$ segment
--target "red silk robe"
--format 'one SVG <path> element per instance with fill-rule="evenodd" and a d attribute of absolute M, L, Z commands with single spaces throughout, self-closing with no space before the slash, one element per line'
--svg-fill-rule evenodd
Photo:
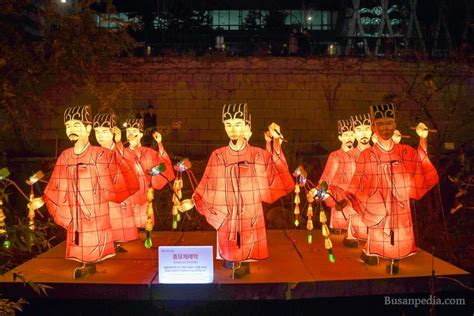
<path fill-rule="evenodd" d="M 327 160 L 325 168 L 321 176 L 319 183 L 326 181 L 330 185 L 336 185 L 342 188 L 346 188 L 352 178 L 351 161 L 348 155 L 343 149 L 339 149 L 330 153 Z M 335 209 L 335 205 L 330 203 L 331 201 L 326 201 L 326 204 L 331 207 L 330 222 L 330 227 L 336 229 L 342 229 L 346 230 L 348 227 L 348 221 L 344 213 L 340 212 Z"/>
<path fill-rule="evenodd" d="M 196 208 L 217 231 L 218 255 L 225 260 L 234 261 L 257 260 L 267 258 L 268 254 L 264 216 L 261 202 L 272 203 L 294 189 L 294 184 L 284 156 L 280 150 L 280 144 L 275 141 L 273 152 L 268 142 L 266 150 L 248 145 L 241 151 L 234 151 L 228 146 L 220 148 L 212 152 L 203 176 L 194 194 Z"/>
<path fill-rule="evenodd" d="M 348 219 L 348 239 L 356 239 L 367 240 L 368 236 L 368 228 L 366 224 L 362 220 L 359 214 L 353 209 L 351 205 L 344 208 L 343 212 Z M 347 154 L 350 158 L 350 163 L 349 161 L 350 169 L 349 173 L 350 181 L 342 188 L 347 189 L 352 179 L 355 172 L 357 162 L 359 158 L 362 151 L 357 147 L 356 147 L 347 152 Z"/>
<path fill-rule="evenodd" d="M 438 183 L 438 173 L 430 161 L 425 150 L 420 145 L 417 150 L 407 145 L 396 143 L 390 151 L 386 151 L 377 144 L 371 148 L 363 151 L 358 159 L 354 176 L 346 193 L 336 187 L 330 189 L 338 200 L 347 197 L 355 210 L 361 216 L 362 220 L 369 228 L 369 232 L 365 250 L 368 255 L 376 255 L 390 259 L 399 259 L 414 254 L 416 250 L 411 212 L 409 199 L 419 199 L 434 186 Z"/>
<path fill-rule="evenodd" d="M 121 203 L 109 202 L 110 214 L 110 218 L 112 230 L 112 234 L 114 241 L 125 242 L 134 240 L 138 238 L 138 230 L 136 226 L 132 204 L 130 203 L 129 199 L 127 199 Z M 138 174 L 135 168 L 135 163 L 136 155 L 125 155 L 125 149 L 120 141 L 119 143 L 115 144 L 112 149 L 116 154 L 117 160 L 125 159 L 134 173 L 138 184 Z"/>
<path fill-rule="evenodd" d="M 160 142 L 158 151 L 148 147 L 141 146 L 132 151 L 128 146 L 125 150 L 125 158 L 134 161 L 134 165 L 139 181 L 139 189 L 127 202 L 131 203 L 134 213 L 136 227 L 141 228 L 145 228 L 147 219 L 146 211 L 147 209 L 147 193 L 150 180 L 153 188 L 159 190 L 163 188 L 168 182 L 173 180 L 175 177 L 171 160 Z M 147 172 L 150 168 L 159 164 L 164 162 L 166 169 L 162 175 L 158 175 L 151 177 Z M 154 225 L 155 221 L 154 216 L 152 219 Z"/>
<path fill-rule="evenodd" d="M 100 147 L 93 146 L 89 144 L 83 153 L 76 155 L 73 148 L 63 151 L 58 160 L 45 190 L 44 197 L 47 208 L 56 223 L 67 230 L 66 249 L 66 258 L 82 262 L 96 262 L 115 255 L 109 211 L 109 202 L 119 203 L 138 190 L 138 184 L 137 179 L 127 162 L 122 159 L 118 159 L 113 151 Z"/>

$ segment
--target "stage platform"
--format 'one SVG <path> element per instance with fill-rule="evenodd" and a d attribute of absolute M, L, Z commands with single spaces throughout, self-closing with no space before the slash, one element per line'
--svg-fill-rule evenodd
<path fill-rule="evenodd" d="M 72 272 L 79 263 L 64 259 L 65 249 L 64 243 L 37 257 L 19 266 L 0 277 L 0 293 L 7 297 L 38 298 L 31 288 L 18 282 L 13 283 L 13 273 L 18 273 L 24 276 L 27 280 L 51 286 L 46 299 L 79 300 L 193 300 L 197 301 L 262 300 L 286 300 L 364 296 L 393 295 L 403 295 L 417 293 L 430 293 L 430 281 L 432 277 L 432 262 L 437 276 L 453 278 L 471 287 L 471 275 L 465 271 L 437 258 L 432 258 L 431 254 L 421 250 L 414 256 L 401 260 L 399 275 L 388 275 L 385 271 L 386 261 L 382 259 L 378 266 L 368 266 L 360 261 L 361 246 L 357 249 L 347 249 L 342 244 L 342 235 L 332 235 L 336 263 L 329 263 L 320 230 L 313 231 L 313 245 L 307 245 L 307 232 L 303 230 L 268 230 L 268 239 L 270 258 L 251 264 L 251 274 L 237 280 L 231 279 L 231 271 L 223 268 L 222 261 L 214 261 L 214 284 L 188 285 L 167 285 L 158 283 L 158 268 L 157 247 L 163 245 L 215 245 L 216 233 L 212 231 L 188 232 L 154 232 L 153 237 L 153 248 L 145 249 L 142 240 L 122 244 L 129 252 L 119 254 L 97 265 L 97 273 L 81 280 L 72 280 Z M 436 283 L 438 292 L 461 290 L 453 280 L 438 277 Z"/>

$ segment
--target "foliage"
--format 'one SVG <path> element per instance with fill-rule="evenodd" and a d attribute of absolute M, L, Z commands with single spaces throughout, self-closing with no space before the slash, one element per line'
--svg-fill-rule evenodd
<path fill-rule="evenodd" d="M 0 57 L 0 113 L 5 113 L 3 131 L 12 129 L 23 152 L 30 149 L 28 145 L 29 127 L 34 120 L 49 114 L 58 115 L 57 105 L 70 103 L 77 92 L 85 87 L 88 81 L 104 72 L 115 57 L 128 53 L 134 46 L 134 42 L 127 32 L 124 23 L 112 31 L 97 27 L 94 18 L 95 11 L 90 7 L 96 2 L 92 0 L 81 1 L 67 8 L 62 7 L 60 1 L 49 1 L 40 8 L 33 8 L 37 16 L 33 22 L 34 29 L 26 28 L 25 20 L 31 20 L 29 12 L 36 2 L 29 0 L 12 1 L 8 0 L 0 0 L 0 30 Z M 60 113 L 64 107 L 60 107 Z"/>
<path fill-rule="evenodd" d="M 264 16 L 264 22 L 265 28 L 272 29 L 285 27 L 285 20 L 288 16 L 289 14 L 287 11 L 283 10 L 270 10 L 267 15 Z"/>
<path fill-rule="evenodd" d="M 261 29 L 261 25 L 257 22 L 261 19 L 262 16 L 260 11 L 258 10 L 249 10 L 248 14 L 244 19 L 242 27 L 245 30 L 251 31 L 255 31 Z"/>
<path fill-rule="evenodd" d="M 30 230 L 28 224 L 28 218 L 18 220 L 18 224 L 11 225 L 7 225 L 7 235 L 10 242 L 10 247 L 7 249 L 3 249 L 0 253 L 0 273 L 3 273 L 23 262 L 51 248 L 52 246 L 51 242 L 55 237 L 51 237 L 51 230 L 57 226 L 54 223 L 50 222 L 35 221 L 35 230 Z"/>
<path fill-rule="evenodd" d="M 7 299 L 0 299 L 0 314 L 3 315 L 14 315 L 16 311 L 20 311 L 19 312 L 23 311 L 23 306 L 21 306 L 29 303 L 25 300 L 26 299 L 21 298 L 17 301 L 11 301 Z"/>

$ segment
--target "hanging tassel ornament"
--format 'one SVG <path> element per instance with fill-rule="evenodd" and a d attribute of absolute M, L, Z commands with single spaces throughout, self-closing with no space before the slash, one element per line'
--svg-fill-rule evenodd
<path fill-rule="evenodd" d="M 183 183 L 182 176 L 182 172 L 177 172 L 174 183 L 173 184 L 173 191 L 174 193 L 172 199 L 173 204 L 172 211 L 173 220 L 172 224 L 172 228 L 173 230 L 177 229 L 178 223 L 181 219 L 181 217 L 179 213 L 179 209 L 181 204 L 182 194 Z"/>
<path fill-rule="evenodd" d="M 300 202 L 300 197 L 299 195 L 300 191 L 300 187 L 298 182 L 295 182 L 295 186 L 294 193 L 295 191 L 294 204 L 295 204 L 294 211 L 295 219 L 294 224 L 297 228 L 299 225 L 299 218 L 300 210 L 299 206 Z"/>
<path fill-rule="evenodd" d="M 153 224 L 152 219 L 154 215 L 153 208 L 154 190 L 150 183 L 147 194 L 147 200 L 148 202 L 146 216 L 147 214 L 147 220 L 145 229 L 146 231 L 146 235 L 145 246 L 147 249 L 151 248 L 152 244 L 151 233 L 153 229 Z"/>
<path fill-rule="evenodd" d="M 324 244 L 325 242 L 325 247 L 328 251 L 328 257 L 330 262 L 333 263 L 335 262 L 335 257 L 332 250 L 332 243 L 330 239 L 330 233 L 329 229 L 327 225 L 327 218 L 321 203 L 319 203 L 320 213 L 320 222 L 322 226 L 322 234 L 325 239 Z"/>
<path fill-rule="evenodd" d="M 2 245 L 4 249 L 9 249 L 11 245 L 11 244 L 8 238 L 8 234 L 5 219 L 6 221 L 6 217 L 3 211 L 3 202 L 4 201 L 0 200 L 0 237 L 3 236 L 5 236 L 5 240 L 4 240 Z"/>
<path fill-rule="evenodd" d="M 35 230 L 34 217 L 35 219 L 35 211 L 33 207 L 34 195 L 33 190 L 31 190 L 30 197 L 30 202 L 28 205 L 28 211 L 29 225 L 29 229 L 33 231 Z"/>
<path fill-rule="evenodd" d="M 312 197 L 309 197 L 308 200 L 308 206 L 306 216 L 307 214 L 307 224 L 308 236 L 307 240 L 308 244 L 312 244 L 313 239 L 312 236 L 312 232 L 314 228 L 313 221 L 313 207 L 312 202 L 313 204 L 314 200 Z"/>

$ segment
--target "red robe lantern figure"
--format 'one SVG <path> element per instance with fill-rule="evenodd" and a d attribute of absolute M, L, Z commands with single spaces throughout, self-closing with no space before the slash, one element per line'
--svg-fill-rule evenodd
<path fill-rule="evenodd" d="M 347 186 L 351 179 L 351 161 L 346 153 L 352 149 L 355 140 L 354 133 L 352 129 L 352 122 L 349 120 L 338 120 L 338 138 L 342 143 L 341 148 L 335 151 L 331 152 L 328 158 L 323 172 L 320 179 L 319 184 L 325 181 L 329 184 L 336 185 L 342 188 L 347 187 Z M 348 226 L 348 222 L 343 213 L 336 210 L 334 205 L 327 205 L 331 207 L 330 223 L 330 227 L 335 230 L 346 230 Z"/>
<path fill-rule="evenodd" d="M 66 250 L 66 258 L 78 261 L 84 264 L 74 270 L 73 278 L 80 278 L 95 272 L 95 263 L 115 255 L 109 211 L 109 202 L 120 203 L 138 190 L 138 183 L 133 171 L 125 160 L 117 158 L 114 152 L 108 149 L 90 145 L 89 138 L 92 127 L 91 115 L 89 106 L 80 106 L 66 109 L 64 116 L 67 137 L 72 141 L 74 147 L 63 151 L 57 161 L 44 193 L 44 198 L 49 212 L 57 224 L 67 229 Z"/>
<path fill-rule="evenodd" d="M 218 259 L 224 259 L 224 265 L 233 270 L 232 277 L 239 278 L 250 273 L 250 261 L 260 260 L 268 257 L 266 234 L 262 202 L 271 203 L 292 191 L 294 184 L 281 148 L 282 136 L 278 126 L 273 123 L 266 134 L 266 150 L 248 145 L 248 139 L 251 135 L 250 126 L 250 117 L 247 110 L 247 104 L 230 104 L 223 107 L 222 120 L 227 134 L 230 139 L 229 145 L 218 149 L 212 152 L 203 176 L 194 194 L 195 207 L 217 231 L 217 253 Z"/>
<path fill-rule="evenodd" d="M 348 188 L 349 184 L 353 177 L 355 170 L 356 163 L 361 153 L 365 150 L 371 147 L 370 142 L 372 134 L 372 128 L 370 114 L 363 114 L 351 116 L 351 122 L 355 137 L 358 145 L 346 153 L 349 157 L 349 168 L 348 175 L 349 181 L 340 187 L 345 190 Z M 348 231 L 346 236 L 343 241 L 344 246 L 351 248 L 357 248 L 359 245 L 358 240 L 367 240 L 368 228 L 361 219 L 358 213 L 353 210 L 351 206 L 348 206 L 343 209 L 343 212 L 348 219 Z"/>
<path fill-rule="evenodd" d="M 125 242 L 134 240 L 138 238 L 138 231 L 135 222 L 133 210 L 131 203 L 126 200 L 120 203 L 109 202 L 110 213 L 110 217 L 113 239 L 117 243 L 115 248 L 117 252 L 127 252 L 124 248 L 120 246 L 119 242 Z M 121 132 L 117 125 L 117 118 L 115 113 L 102 113 L 94 116 L 93 125 L 97 142 L 103 147 L 114 151 L 118 160 L 124 159 L 124 147 L 120 141 L 121 137 Z M 138 182 L 137 175 L 134 166 L 135 160 L 135 156 L 127 155 L 127 162 L 135 173 L 136 181 Z"/>
<path fill-rule="evenodd" d="M 371 106 L 371 114 L 373 125 L 373 130 L 377 135 L 378 141 L 373 147 L 363 151 L 357 161 L 354 175 L 347 192 L 336 187 L 329 187 L 332 194 L 336 200 L 348 199 L 349 203 L 360 216 L 362 220 L 369 228 L 367 242 L 360 259 L 369 264 L 378 264 L 378 257 L 389 259 L 390 263 L 387 267 L 387 272 L 391 274 L 398 273 L 399 259 L 415 254 L 416 249 L 410 205 L 410 199 L 419 199 L 434 186 L 438 183 L 438 173 L 428 158 L 427 149 L 427 141 L 428 129 L 425 124 L 419 123 L 415 130 L 420 137 L 420 143 L 417 150 L 407 145 L 394 143 L 392 137 L 396 126 L 394 104 L 389 104 Z"/>
<path fill-rule="evenodd" d="M 139 228 L 146 228 L 151 231 L 150 225 L 154 226 L 155 221 L 154 216 L 151 216 L 151 224 L 149 221 L 149 215 L 147 211 L 150 200 L 147 197 L 150 191 L 154 189 L 160 190 L 170 181 L 174 179 L 173 167 L 170 159 L 161 142 L 161 134 L 155 131 L 153 136 L 158 145 L 158 151 L 141 145 L 141 141 L 144 130 L 143 119 L 128 119 L 125 123 L 127 138 L 129 145 L 125 150 L 125 157 L 135 157 L 135 161 L 134 166 L 138 176 L 140 188 L 128 201 L 133 207 L 136 226 Z M 152 177 L 148 171 L 152 168 L 163 163 L 165 166 L 165 171 Z"/>

